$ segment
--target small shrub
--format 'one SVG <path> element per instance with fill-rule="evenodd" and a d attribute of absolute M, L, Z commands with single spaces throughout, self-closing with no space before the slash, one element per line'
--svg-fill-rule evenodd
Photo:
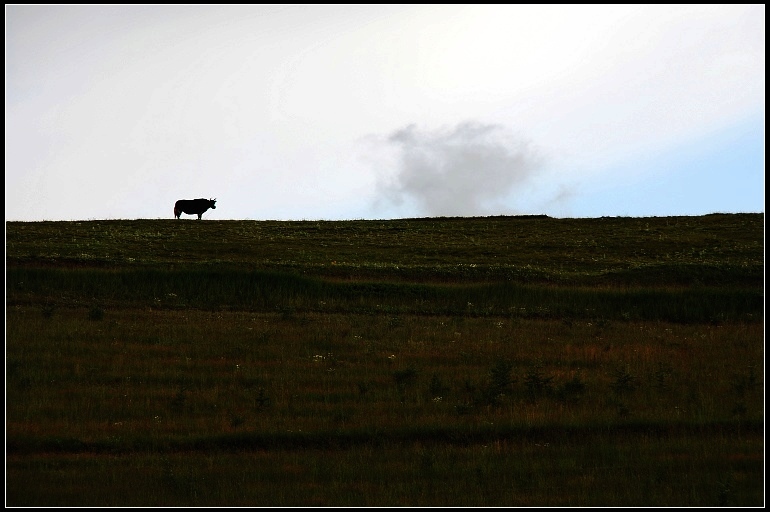
<path fill-rule="evenodd" d="M 55 305 L 50 303 L 46 303 L 42 308 L 42 314 L 44 318 L 48 319 L 52 318 L 53 315 L 55 310 Z"/>
<path fill-rule="evenodd" d="M 525 377 L 525 390 L 530 401 L 534 401 L 541 397 L 550 396 L 553 392 L 552 382 L 553 378 L 552 376 L 544 376 L 542 369 L 542 363 L 537 363 L 530 369 Z"/>
<path fill-rule="evenodd" d="M 470 414 L 473 410 L 473 408 L 472 404 L 466 403 L 461 403 L 457 405 L 456 404 L 455 409 L 457 415 L 462 416 Z"/>
<path fill-rule="evenodd" d="M 735 418 L 741 419 L 745 417 L 748 413 L 748 409 L 744 401 L 737 401 L 731 409 L 731 413 Z"/>
<path fill-rule="evenodd" d="M 393 376 L 397 389 L 402 401 L 405 399 L 406 388 L 412 385 L 416 379 L 417 375 L 417 371 L 413 367 L 408 367 L 402 370 L 397 370 L 393 372 Z"/>
<path fill-rule="evenodd" d="M 512 363 L 505 361 L 498 361 L 490 370 L 488 383 L 480 392 L 476 397 L 475 401 L 480 405 L 490 405 L 494 406 L 499 405 L 501 399 L 506 393 L 510 391 L 510 386 L 514 381 L 511 377 L 511 372 L 513 367 Z"/>
<path fill-rule="evenodd" d="M 296 309 L 291 306 L 279 306 L 277 309 L 281 319 L 287 321 L 291 321 L 296 320 Z"/>
<path fill-rule="evenodd" d="M 387 321 L 387 325 L 389 329 L 393 329 L 399 327 L 403 325 L 403 321 L 401 317 L 395 316 L 393 317 L 388 317 Z"/>
<path fill-rule="evenodd" d="M 270 398 L 266 394 L 265 390 L 260 387 L 255 398 L 255 405 L 258 410 L 262 410 L 270 405 Z"/>
<path fill-rule="evenodd" d="M 103 319 L 105 314 L 104 310 L 97 306 L 93 306 L 89 312 L 89 319 L 93 321 L 99 321 Z"/>
<path fill-rule="evenodd" d="M 617 394 L 620 395 L 632 393 L 637 387 L 636 379 L 633 375 L 629 373 L 627 368 L 620 368 L 615 371 L 614 376 L 614 380 L 611 386 L 612 390 Z"/>
<path fill-rule="evenodd" d="M 666 391 L 670 389 L 669 380 L 673 372 L 670 365 L 662 363 L 659 363 L 658 367 L 655 372 L 654 377 L 655 383 L 655 387 L 660 391 Z"/>
<path fill-rule="evenodd" d="M 558 400 L 562 402 L 577 402 L 583 394 L 585 392 L 586 386 L 579 375 L 574 375 L 572 379 L 566 382 L 556 390 L 555 395 Z"/>
<path fill-rule="evenodd" d="M 183 387 L 176 394 L 172 399 L 170 403 L 171 409 L 177 412 L 181 412 L 184 408 L 186 400 L 186 393 L 187 389 Z"/>
<path fill-rule="evenodd" d="M 431 399 L 437 397 L 441 397 L 445 396 L 449 389 L 447 386 L 445 386 L 438 376 L 434 373 L 432 376 L 431 381 L 428 388 L 428 392 Z"/>
<path fill-rule="evenodd" d="M 743 397 L 747 392 L 752 390 L 760 385 L 757 378 L 754 365 L 750 365 L 746 374 L 742 374 L 734 375 L 732 381 L 732 386 L 737 395 Z"/>
<path fill-rule="evenodd" d="M 731 501 L 732 490 L 733 486 L 730 478 L 726 478 L 720 481 L 717 487 L 717 497 L 718 505 L 721 507 L 729 506 Z"/>
<path fill-rule="evenodd" d="M 501 393 L 509 390 L 510 386 L 514 381 L 511 376 L 511 372 L 514 365 L 508 361 L 499 361 L 490 369 L 490 388 Z"/>

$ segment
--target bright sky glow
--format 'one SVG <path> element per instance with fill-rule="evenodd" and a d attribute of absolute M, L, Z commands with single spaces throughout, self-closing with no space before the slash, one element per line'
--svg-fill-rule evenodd
<path fill-rule="evenodd" d="M 764 212 L 765 5 L 573 5 L 344 5 L 114 6 L 6 5 L 6 221 L 171 218 L 176 199 L 217 198 L 217 209 L 204 213 L 204 219 L 354 219 L 465 215 L 546 214 L 557 217 L 701 215 L 716 212 Z"/>

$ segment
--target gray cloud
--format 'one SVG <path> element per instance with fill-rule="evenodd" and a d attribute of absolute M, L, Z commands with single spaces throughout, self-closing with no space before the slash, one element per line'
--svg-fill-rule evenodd
<path fill-rule="evenodd" d="M 511 211 L 511 207 L 501 204 L 517 186 L 523 186 L 542 165 L 543 158 L 527 141 L 511 135 L 502 126 L 469 122 L 464 122 L 449 130 L 421 131 L 413 124 L 391 134 L 386 140 L 387 145 L 396 151 L 396 168 L 388 182 L 380 184 L 380 194 L 397 205 L 413 201 L 422 213 L 429 216 L 466 216 L 501 213 L 500 208 Z"/>

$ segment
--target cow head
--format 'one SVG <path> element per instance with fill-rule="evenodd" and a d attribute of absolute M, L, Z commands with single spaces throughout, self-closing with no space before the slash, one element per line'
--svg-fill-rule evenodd
<path fill-rule="evenodd" d="M 210 199 L 210 206 L 212 209 L 216 209 L 215 202 L 216 202 L 216 198 L 214 199 Z"/>

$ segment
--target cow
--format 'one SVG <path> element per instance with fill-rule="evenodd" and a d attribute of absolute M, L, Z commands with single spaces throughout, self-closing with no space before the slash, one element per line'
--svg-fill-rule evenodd
<path fill-rule="evenodd" d="M 198 198 L 200 199 L 188 200 L 178 200 L 174 206 L 174 214 L 177 219 L 179 219 L 181 214 L 184 213 L 193 215 L 198 214 L 198 220 L 202 220 L 202 214 L 210 208 L 212 209 L 216 209 L 215 203 L 217 199 L 208 199 Z"/>

